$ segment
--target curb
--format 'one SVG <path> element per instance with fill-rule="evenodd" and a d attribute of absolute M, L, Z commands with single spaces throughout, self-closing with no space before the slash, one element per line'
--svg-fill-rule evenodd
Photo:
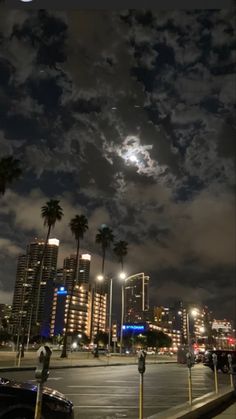
<path fill-rule="evenodd" d="M 137 361 L 132 363 L 109 363 L 97 365 L 66 365 L 50 366 L 49 370 L 67 369 L 74 368 L 84 368 L 101 367 L 120 366 L 137 365 Z M 0 367 L 0 375 L 2 371 L 3 372 L 16 372 L 23 371 L 21 372 L 28 371 L 34 371 L 36 368 L 36 366 L 29 366 L 17 367 L 13 366 L 15 367 Z M 162 361 L 164 362 L 156 363 L 149 363 L 146 365 L 152 365 L 171 364 L 175 364 L 178 362 L 168 361 Z"/>
<path fill-rule="evenodd" d="M 194 419 L 212 418 L 215 416 L 207 416 L 214 412 L 218 408 L 224 404 L 230 404 L 231 401 L 235 400 L 235 393 L 233 389 L 229 389 L 231 390 L 226 390 L 217 395 L 214 393 L 209 393 L 205 395 L 195 399 L 191 407 L 186 403 L 180 405 L 170 409 L 161 412 L 148 417 L 147 419 Z"/>

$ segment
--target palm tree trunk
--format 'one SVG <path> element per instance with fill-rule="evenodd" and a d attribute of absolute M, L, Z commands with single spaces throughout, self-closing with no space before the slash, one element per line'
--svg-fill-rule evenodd
<path fill-rule="evenodd" d="M 102 274 L 104 277 L 104 273 L 105 261 L 105 256 L 106 250 L 103 246 L 102 253 L 103 254 L 102 261 Z"/>
<path fill-rule="evenodd" d="M 66 358 L 67 356 L 67 342 L 69 325 L 70 315 L 72 303 L 72 298 L 74 293 L 75 285 L 77 284 L 78 276 L 77 271 L 78 273 L 79 257 L 80 241 L 78 238 L 77 242 L 77 246 L 76 259 L 75 270 L 72 285 L 70 292 L 69 302 L 67 314 L 66 318 L 65 331 L 63 342 L 63 346 L 60 358 Z"/>

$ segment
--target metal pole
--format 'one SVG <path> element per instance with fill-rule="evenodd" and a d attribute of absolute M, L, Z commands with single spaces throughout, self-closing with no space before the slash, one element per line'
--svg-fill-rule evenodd
<path fill-rule="evenodd" d="M 139 419 L 143 419 L 143 373 L 140 373 L 140 377 L 139 394 Z"/>
<path fill-rule="evenodd" d="M 232 355 L 230 354 L 227 355 L 228 359 L 229 366 L 230 380 L 230 387 L 232 388 L 234 387 L 233 378 L 233 374 L 232 359 Z"/>
<path fill-rule="evenodd" d="M 215 392 L 218 393 L 218 382 L 217 369 L 215 365 L 214 367 L 214 371 L 215 385 Z"/>
<path fill-rule="evenodd" d="M 109 332 L 108 347 L 109 352 L 111 348 L 111 336 L 112 320 L 112 300 L 113 278 L 111 278 L 110 281 L 110 296 L 109 313 Z"/>
<path fill-rule="evenodd" d="M 187 331 L 187 338 L 189 350 L 190 354 L 191 352 L 191 347 L 190 332 L 189 318 L 189 314 L 187 311 L 186 316 L 186 321 L 187 325 L 186 323 Z"/>
<path fill-rule="evenodd" d="M 17 366 L 19 369 L 21 362 L 22 350 L 22 346 L 20 343 L 19 347 L 18 356 L 18 362 Z"/>
<path fill-rule="evenodd" d="M 217 356 L 214 352 L 212 356 L 214 368 L 214 374 L 215 388 L 215 392 L 218 393 L 218 382 L 217 367 Z"/>
<path fill-rule="evenodd" d="M 33 306 L 31 304 L 30 316 L 29 321 L 29 325 L 28 329 L 27 338 L 26 350 L 28 351 L 29 347 L 29 343 L 31 331 L 32 319 Z"/>
<path fill-rule="evenodd" d="M 124 285 L 122 282 L 122 303 L 121 318 L 121 322 L 120 339 L 120 354 L 122 354 L 123 338 L 123 331 L 124 315 Z"/>
<path fill-rule="evenodd" d="M 42 398 L 43 384 L 40 382 L 38 382 L 37 388 L 38 386 L 37 393 L 36 403 L 35 414 L 34 419 L 41 419 L 42 403 Z"/>
<path fill-rule="evenodd" d="M 188 381 L 189 397 L 189 403 L 191 407 L 192 404 L 192 381 L 191 368 L 188 368 Z"/>

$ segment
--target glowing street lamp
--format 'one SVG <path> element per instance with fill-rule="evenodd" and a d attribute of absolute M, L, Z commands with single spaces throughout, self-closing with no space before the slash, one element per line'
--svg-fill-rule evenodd
<path fill-rule="evenodd" d="M 194 318 L 195 317 L 199 314 L 199 311 L 195 308 L 188 311 L 187 312 L 186 318 L 187 322 L 187 337 L 189 349 L 189 352 L 191 352 L 191 347 L 190 334 L 190 330 L 189 317 L 191 314 Z"/>
<path fill-rule="evenodd" d="M 111 346 L 111 342 L 112 324 L 112 304 L 113 296 L 112 292 L 113 288 L 113 278 L 110 278 L 110 295 L 109 312 L 109 327 L 108 344 L 108 350 L 110 351 Z M 119 274 L 119 278 L 122 280 L 124 280 L 126 278 L 126 274 L 122 272 L 122 273 Z M 123 302 L 123 298 L 122 296 L 122 300 Z M 122 310 L 124 311 L 124 307 Z M 123 316 L 124 318 L 124 313 Z M 123 326 L 123 323 L 122 324 Z"/>
<path fill-rule="evenodd" d="M 122 354 L 123 338 L 123 332 L 124 314 L 124 287 L 126 276 L 125 272 L 120 274 L 120 278 L 123 282 L 122 283 L 121 290 L 122 288 L 122 303 L 121 318 L 121 322 L 120 339 L 120 354 Z"/>

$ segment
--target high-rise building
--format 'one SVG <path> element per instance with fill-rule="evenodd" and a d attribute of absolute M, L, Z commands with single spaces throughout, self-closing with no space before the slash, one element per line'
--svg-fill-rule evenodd
<path fill-rule="evenodd" d="M 96 287 L 93 291 L 92 309 L 91 328 L 91 339 L 93 343 L 98 332 L 106 332 L 107 328 L 107 295 L 106 291 L 105 293 L 100 289 L 96 289 Z"/>
<path fill-rule="evenodd" d="M 69 302 L 71 295 L 71 291 L 67 291 L 65 287 L 55 288 L 54 293 L 52 311 L 50 332 L 51 336 L 61 334 L 65 331 L 65 327 L 67 319 L 67 313 L 69 316 L 69 324 L 68 333 L 83 333 L 90 337 L 91 333 L 91 289 L 88 283 L 82 285 L 76 285 L 72 297 L 72 303 L 70 312 L 68 314 L 69 306 Z"/>
<path fill-rule="evenodd" d="M 12 310 L 12 306 L 7 304 L 0 304 L 0 330 L 3 330 L 8 332 L 10 331 L 9 324 L 11 316 Z"/>
<path fill-rule="evenodd" d="M 78 283 L 79 285 L 84 284 L 88 284 L 89 282 L 90 269 L 91 255 L 89 254 L 81 254 L 79 261 L 79 268 L 78 279 Z"/>
<path fill-rule="evenodd" d="M 146 315 L 149 309 L 149 277 L 143 273 L 139 273 L 126 278 L 124 286 L 125 308 L 125 317 L 124 315 L 125 322 L 138 322 L 146 320 Z"/>
<path fill-rule="evenodd" d="M 74 278 L 76 263 L 76 256 L 77 255 L 73 254 L 68 257 L 65 258 L 63 264 L 63 272 L 64 284 L 65 288 L 69 291 L 72 287 L 73 282 Z"/>
<path fill-rule="evenodd" d="M 23 327 L 27 329 L 37 325 L 39 331 L 45 323 L 48 324 L 50 318 L 53 295 L 53 288 L 56 275 L 59 240 L 53 238 L 49 240 L 45 250 L 41 272 L 39 272 L 39 265 L 42 257 L 45 244 L 44 240 L 36 240 L 28 245 L 26 255 L 19 256 L 17 268 L 15 288 L 13 300 L 12 317 L 12 322 L 15 332 L 20 328 Z"/>
<path fill-rule="evenodd" d="M 63 271 L 64 285 L 66 289 L 70 290 L 72 286 L 75 274 L 76 264 L 76 256 L 77 255 L 73 254 L 68 257 L 64 259 L 63 267 Z M 91 260 L 91 255 L 89 254 L 81 254 L 79 258 L 79 264 L 77 274 L 77 281 L 76 281 L 78 285 L 86 283 L 89 283 L 90 266 Z"/>

